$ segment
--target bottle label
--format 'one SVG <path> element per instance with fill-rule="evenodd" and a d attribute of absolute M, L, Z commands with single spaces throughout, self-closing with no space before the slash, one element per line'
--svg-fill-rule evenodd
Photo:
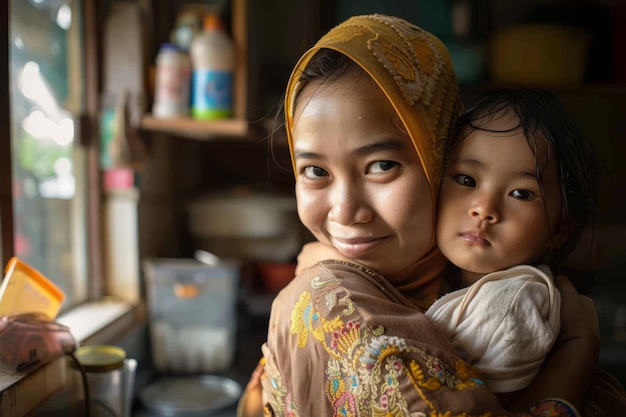
<path fill-rule="evenodd" d="M 188 115 L 189 107 L 189 89 L 191 74 L 191 70 L 188 66 L 173 64 L 161 64 L 157 66 L 155 81 L 155 92 L 153 113 L 158 117 L 174 116 L 179 115 Z"/>
<path fill-rule="evenodd" d="M 219 71 L 202 69 L 193 70 L 192 89 L 192 114 L 195 119 L 214 119 L 231 117 L 232 113 L 232 92 L 233 76 L 232 72 Z"/>

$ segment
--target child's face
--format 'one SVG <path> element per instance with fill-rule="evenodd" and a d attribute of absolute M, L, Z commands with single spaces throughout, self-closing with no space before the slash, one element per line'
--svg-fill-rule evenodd
<path fill-rule="evenodd" d="M 333 246 L 343 255 L 359 262 L 389 277 L 416 262 L 431 248 L 434 230 L 433 202 L 430 189 L 420 161 L 408 134 L 399 128 L 401 124 L 388 100 L 371 81 L 347 82 L 336 81 L 326 85 L 315 82 L 306 86 L 299 96 L 294 115 L 293 141 L 295 168 L 297 172 L 296 193 L 300 219 L 319 241 Z"/>
<path fill-rule="evenodd" d="M 561 199 L 554 159 L 549 161 L 542 175 L 543 193 L 536 175 L 536 159 L 522 131 L 497 133 L 475 130 L 459 143 L 452 153 L 441 185 L 436 235 L 438 244 L 444 255 L 462 270 L 482 274 L 504 269 L 519 264 L 536 262 L 549 249 L 561 244 L 564 236 L 559 227 L 561 208 Z M 489 122 L 482 128 L 502 131 L 518 124 L 516 119 L 506 116 Z M 544 143 L 539 140 L 538 160 L 543 162 L 546 150 Z"/>

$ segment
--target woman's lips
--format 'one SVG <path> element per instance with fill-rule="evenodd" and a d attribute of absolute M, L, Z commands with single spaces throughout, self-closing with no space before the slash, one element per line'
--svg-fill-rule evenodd
<path fill-rule="evenodd" d="M 460 234 L 460 237 L 468 242 L 477 244 L 485 246 L 490 246 L 492 245 L 490 241 L 483 235 L 477 232 L 465 232 Z"/>
<path fill-rule="evenodd" d="M 333 246 L 345 256 L 352 258 L 362 258 L 366 253 L 370 251 L 376 246 L 383 242 L 386 238 L 363 237 L 365 238 L 353 238 L 347 239 L 335 237 L 332 238 Z"/>

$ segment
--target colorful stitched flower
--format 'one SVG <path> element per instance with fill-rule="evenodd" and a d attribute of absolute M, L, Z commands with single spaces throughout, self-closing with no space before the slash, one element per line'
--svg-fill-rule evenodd
<path fill-rule="evenodd" d="M 303 348 L 306 345 L 308 337 L 308 328 L 311 322 L 316 319 L 315 315 L 311 314 L 312 306 L 310 300 L 310 293 L 305 291 L 301 295 L 294 307 L 291 313 L 291 323 L 290 332 L 297 334 L 297 344 L 299 348 Z"/>
<path fill-rule="evenodd" d="M 284 409 L 285 411 L 284 416 L 287 417 L 296 417 L 297 415 L 297 411 L 294 403 L 293 403 L 291 394 L 287 394 L 285 398 Z"/>
<path fill-rule="evenodd" d="M 335 410 L 335 417 L 351 417 L 356 415 L 356 408 L 355 399 L 353 395 L 349 392 L 346 391 L 340 394 L 333 403 L 333 406 Z"/>

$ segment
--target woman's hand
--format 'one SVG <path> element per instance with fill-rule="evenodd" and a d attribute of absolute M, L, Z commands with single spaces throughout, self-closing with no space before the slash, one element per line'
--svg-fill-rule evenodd
<path fill-rule="evenodd" d="M 600 344 L 600 331 L 598 318 L 594 301 L 589 297 L 579 294 L 571 282 L 564 276 L 559 276 L 555 278 L 555 283 L 560 292 L 562 301 L 561 308 L 561 328 L 555 346 L 554 353 L 558 352 L 558 347 L 571 343 L 576 343 L 586 347 L 585 352 L 588 356 L 579 358 L 589 363 L 597 364 Z"/>
<path fill-rule="evenodd" d="M 262 391 L 261 379 L 264 371 L 264 360 L 261 360 L 255 369 L 239 401 L 236 413 L 237 417 L 262 417 L 264 414 L 263 410 Z"/>
<path fill-rule="evenodd" d="M 345 257 L 333 247 L 316 241 L 305 244 L 297 257 L 297 261 L 296 274 L 300 274 L 304 270 L 312 266 L 317 262 L 328 259 L 335 259 L 353 262 L 355 261 Z"/>

